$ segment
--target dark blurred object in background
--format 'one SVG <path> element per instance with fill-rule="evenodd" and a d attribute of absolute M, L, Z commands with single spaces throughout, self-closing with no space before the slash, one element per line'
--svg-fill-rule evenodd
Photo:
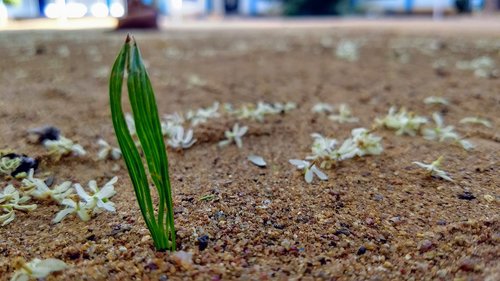
<path fill-rule="evenodd" d="M 472 10 L 471 5 L 471 1 L 469 0 L 455 0 L 455 5 L 458 13 L 462 14 L 466 13 L 470 13 Z"/>
<path fill-rule="evenodd" d="M 348 2 L 345 0 L 284 0 L 284 13 L 291 16 L 308 15 L 338 15 L 339 11 L 338 6 L 343 2 Z"/>
<path fill-rule="evenodd" d="M 139 1 L 141 0 L 128 0 L 128 12 L 126 16 L 119 19 L 117 29 L 158 29 L 158 25 L 157 21 L 158 17 L 158 12 L 157 8 L 156 1 L 153 1 L 151 5 L 146 5 Z"/>

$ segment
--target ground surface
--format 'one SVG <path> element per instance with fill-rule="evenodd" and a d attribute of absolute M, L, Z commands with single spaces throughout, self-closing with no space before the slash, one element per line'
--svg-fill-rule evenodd
<path fill-rule="evenodd" d="M 116 197 L 117 213 L 102 213 L 86 223 L 70 217 L 55 226 L 50 222 L 60 207 L 40 202 L 36 211 L 26 214 L 19 212 L 15 221 L 0 229 L 0 280 L 7 280 L 13 271 L 12 260 L 19 255 L 27 259 L 56 257 L 70 264 L 71 268 L 47 280 L 191 280 L 287 280 L 292 279 L 317 280 L 499 280 L 500 226 L 499 217 L 499 170 L 500 79 L 477 78 L 471 72 L 455 69 L 455 62 L 487 55 L 500 63 L 498 34 L 440 34 L 369 29 L 364 31 L 345 28 L 307 28 L 296 30 L 179 31 L 134 33 L 147 62 L 161 113 L 171 113 L 211 105 L 215 100 L 240 105 L 246 102 L 296 102 L 299 108 L 286 115 L 267 118 L 264 123 L 238 121 L 251 127 L 240 151 L 234 145 L 220 150 L 216 144 L 235 120 L 228 117 L 214 120 L 195 128 L 196 145 L 182 153 L 169 150 L 178 240 L 182 250 L 193 253 L 193 264 L 182 267 L 169 253 L 156 253 L 144 224 L 125 168 L 111 172 L 113 161 L 95 162 L 96 138 L 101 137 L 115 144 L 108 103 L 107 74 L 126 34 L 101 31 L 41 32 L 8 32 L 1 34 L 0 149 L 10 149 L 45 159 L 43 147 L 27 143 L 26 129 L 48 124 L 59 127 L 64 135 L 79 142 L 90 152 L 82 159 L 66 158 L 58 163 L 43 160 L 39 173 L 51 172 L 58 183 L 67 180 L 83 183 L 95 178 L 102 184 L 114 175 L 119 176 Z M 446 124 L 452 124 L 478 146 L 470 153 L 456 146 L 416 138 L 395 136 L 394 132 L 379 129 L 385 150 L 382 155 L 343 162 L 338 168 L 327 171 L 330 181 L 306 184 L 300 174 L 288 163 L 288 159 L 306 157 L 312 141 L 309 134 L 316 132 L 343 140 L 355 126 L 370 127 L 374 118 L 385 114 L 391 105 L 403 106 L 428 117 L 435 111 L 442 111 Z M 319 101 L 335 104 L 348 103 L 361 121 L 357 124 L 337 124 L 309 110 Z M 411 161 L 429 162 L 445 154 L 444 167 L 456 181 L 451 183 L 427 177 Z M 360 58 L 356 63 L 335 58 L 335 45 L 346 37 L 361 44 Z M 492 120 L 493 128 L 457 124 L 464 116 L 483 116 Z M 425 105 L 422 100 L 431 94 L 446 97 L 451 103 L 445 107 Z M 260 170 L 245 159 L 251 152 L 263 156 L 270 165 Z M 208 248 L 200 252 L 193 231 L 210 236 Z M 431 67 L 438 58 L 447 61 L 448 67 L 438 73 Z M 470 201 L 457 198 L 465 191 L 470 191 L 476 198 Z M 401 63 L 393 48 L 408 56 L 409 63 Z M 215 199 L 209 202 L 199 199 L 211 193 Z M 206 83 L 195 83 L 194 74 Z M 358 255 L 360 247 L 366 247 L 366 253 Z M 484 195 L 494 196 L 492 202 L 485 200 Z"/>

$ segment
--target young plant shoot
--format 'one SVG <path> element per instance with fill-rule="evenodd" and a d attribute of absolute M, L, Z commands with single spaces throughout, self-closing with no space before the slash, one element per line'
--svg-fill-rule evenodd
<path fill-rule="evenodd" d="M 112 118 L 116 136 L 131 179 L 140 208 L 157 250 L 166 250 L 175 251 L 176 247 L 173 207 L 168 167 L 168 160 L 153 89 L 140 54 L 139 49 L 134 39 L 127 35 L 126 42 L 119 53 L 112 70 L 109 89 Z M 128 95 L 132 109 L 136 133 L 141 145 L 141 148 L 147 164 L 147 169 L 145 168 L 139 152 L 129 131 L 122 107 L 121 102 L 122 86 L 125 75 L 125 69 L 127 73 L 127 81 Z M 156 188 L 159 197 L 157 209 L 154 207 L 150 189 L 152 185 Z M 146 173 L 146 169 L 149 173 L 149 178 Z"/>

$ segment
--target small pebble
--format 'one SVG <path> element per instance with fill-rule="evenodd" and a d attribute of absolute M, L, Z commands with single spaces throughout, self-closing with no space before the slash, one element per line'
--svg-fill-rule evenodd
<path fill-rule="evenodd" d="M 461 260 L 459 266 L 460 270 L 467 271 L 475 271 L 476 269 L 477 264 L 478 264 L 477 260 L 476 260 L 469 258 L 465 258 Z"/>
<path fill-rule="evenodd" d="M 127 250 L 127 248 L 123 246 L 120 246 L 119 249 L 120 252 L 126 252 Z"/>
<path fill-rule="evenodd" d="M 466 191 L 463 193 L 458 195 L 458 198 L 462 200 L 467 200 L 469 201 L 475 199 L 477 198 L 471 193 L 472 192 Z"/>
<path fill-rule="evenodd" d="M 153 261 L 151 261 L 147 263 L 144 267 L 145 269 L 149 269 L 151 271 L 158 270 L 159 268 L 159 266 Z"/>
<path fill-rule="evenodd" d="M 197 238 L 198 243 L 198 247 L 200 251 L 201 251 L 205 250 L 208 246 L 208 244 L 209 240 L 210 240 L 208 235 L 204 235 L 202 236 Z"/>
<path fill-rule="evenodd" d="M 422 253 L 426 252 L 432 249 L 433 245 L 432 241 L 428 240 L 424 240 L 419 243 L 419 251 Z"/>
<path fill-rule="evenodd" d="M 365 254 L 367 250 L 365 246 L 361 246 L 358 250 L 357 253 L 357 255 L 361 255 Z"/>

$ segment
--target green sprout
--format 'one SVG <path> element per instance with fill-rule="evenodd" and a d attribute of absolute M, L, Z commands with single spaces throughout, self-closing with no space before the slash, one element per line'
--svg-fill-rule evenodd
<path fill-rule="evenodd" d="M 155 98 L 151 83 L 141 57 L 139 49 L 134 39 L 128 35 L 125 43 L 118 55 L 111 73 L 109 89 L 112 118 L 116 136 L 128 170 L 142 214 L 153 239 L 155 248 L 162 251 L 164 250 L 175 251 L 176 247 L 176 239 L 171 188 L 168 169 L 168 161 Z M 125 68 L 127 72 L 127 82 L 128 94 L 135 122 L 138 137 L 149 173 L 149 178 L 146 172 L 145 166 L 127 126 L 121 103 L 122 86 L 125 75 Z M 159 198 L 159 202 L 156 211 L 153 202 L 150 190 L 150 183 L 156 188 Z"/>

